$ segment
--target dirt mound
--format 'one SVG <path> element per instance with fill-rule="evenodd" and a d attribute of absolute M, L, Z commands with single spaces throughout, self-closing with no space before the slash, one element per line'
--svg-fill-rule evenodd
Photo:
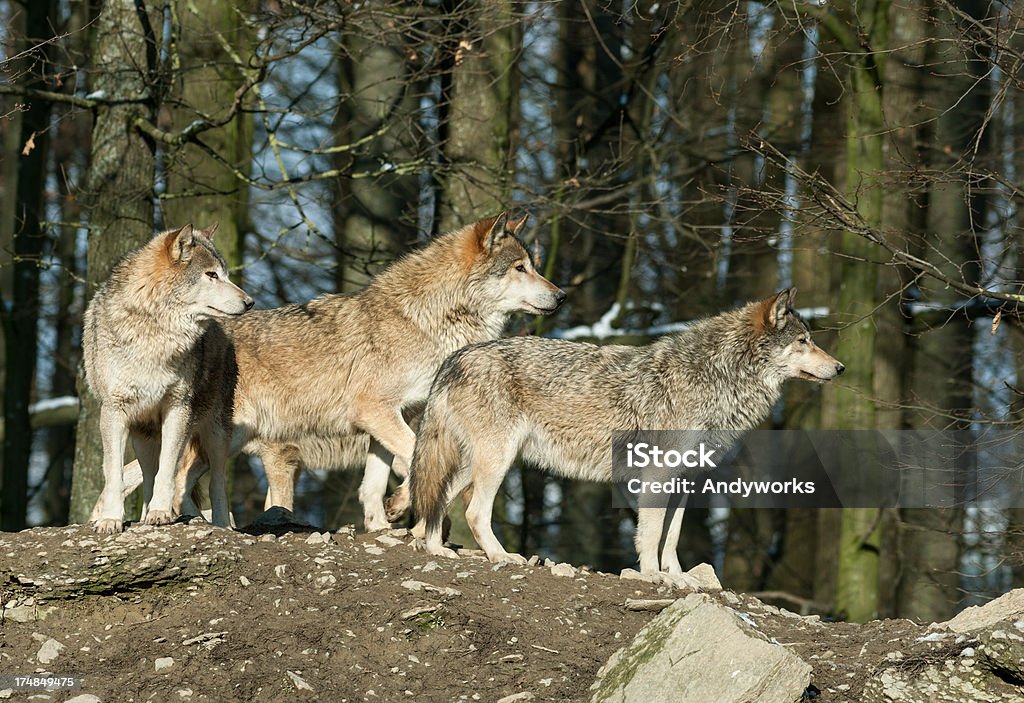
<path fill-rule="evenodd" d="M 48 673 L 81 677 L 81 688 L 73 691 L 0 691 L 0 699 L 67 701 L 87 693 L 86 701 L 495 701 L 518 693 L 516 700 L 585 701 L 599 668 L 658 613 L 626 608 L 627 599 L 668 600 L 685 594 L 651 584 L 567 567 L 493 565 L 474 552 L 458 560 L 436 559 L 410 548 L 405 530 L 366 536 L 346 527 L 337 533 L 244 534 L 196 524 L 160 527 L 131 526 L 122 536 L 100 537 L 86 527 L 39 528 L 19 533 L 0 533 L 0 674 L 20 675 Z M 825 624 L 726 591 L 713 598 L 810 663 L 817 701 L 854 701 L 892 653 L 926 635 L 927 629 L 902 620 L 863 625 Z"/>

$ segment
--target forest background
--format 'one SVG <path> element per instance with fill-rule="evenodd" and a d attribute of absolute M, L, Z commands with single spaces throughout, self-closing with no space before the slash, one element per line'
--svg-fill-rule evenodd
<path fill-rule="evenodd" d="M 393 0 L 0 0 L 0 313 L 3 398 L 1 529 L 85 521 L 102 482 L 95 404 L 80 379 L 82 312 L 90 294 L 119 257 L 165 227 L 219 223 L 217 242 L 239 281 L 263 308 L 359 288 L 397 256 L 446 231 L 509 208 L 532 214 L 529 238 L 542 246 L 544 274 L 570 293 L 555 317 L 516 319 L 508 333 L 645 344 L 660 330 L 795 285 L 820 344 L 849 368 L 840 382 L 822 388 L 793 381 L 766 428 L 1019 430 L 1024 422 L 1024 229 L 1020 212 L 1024 171 L 1024 8 L 1021 3 L 965 0 L 864 0 L 852 3 L 756 2 Z M 976 496 L 950 509 L 688 510 L 681 547 L 683 563 L 713 562 L 725 585 L 796 607 L 853 619 L 899 615 L 929 622 L 1024 583 L 1024 510 L 998 496 Z M 609 486 L 563 480 L 523 467 L 510 474 L 495 514 L 499 534 L 508 548 L 611 571 L 632 565 L 633 512 L 613 509 Z M 298 512 L 325 527 L 359 521 L 356 472 L 307 472 L 300 486 Z M 258 461 L 241 456 L 232 466 L 234 510 L 241 524 L 260 513 L 265 485 Z"/>

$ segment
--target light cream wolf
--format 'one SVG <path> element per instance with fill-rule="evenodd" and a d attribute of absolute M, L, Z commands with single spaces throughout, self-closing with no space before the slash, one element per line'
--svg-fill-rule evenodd
<path fill-rule="evenodd" d="M 392 457 L 395 473 L 405 478 L 416 438 L 402 413 L 424 402 L 434 375 L 447 356 L 465 345 L 497 338 L 512 313 L 548 314 L 556 310 L 566 295 L 537 272 L 527 250 L 517 236 L 528 218 L 511 220 L 503 213 L 437 238 L 378 274 L 364 290 L 351 295 L 326 295 L 306 303 L 250 313 L 228 325 L 237 360 L 239 379 L 235 393 L 233 449 L 262 456 L 269 482 L 268 504 L 292 508 L 293 480 L 299 468 L 345 468 L 358 457 L 367 467 L 359 494 L 368 531 L 388 527 L 383 505 Z M 189 498 L 194 479 L 203 467 L 198 463 L 178 488 L 183 513 L 197 511 Z"/>
<path fill-rule="evenodd" d="M 791 308 L 795 290 L 787 289 L 770 298 L 697 322 L 681 333 L 666 336 L 645 347 L 596 345 L 533 337 L 510 338 L 468 347 L 453 354 L 439 370 L 426 405 L 409 477 L 413 504 L 429 553 L 456 556 L 442 544 L 441 522 L 453 497 L 468 486 L 473 490 L 466 517 L 474 536 L 491 561 L 522 561 L 522 556 L 506 553 L 491 529 L 492 502 L 515 458 L 565 477 L 598 481 L 612 481 L 612 431 L 672 429 L 746 431 L 764 420 L 780 396 L 784 381 L 794 377 L 823 383 L 843 372 L 844 365 L 814 345 L 808 330 Z M 684 579 L 676 551 L 683 509 L 641 508 L 636 541 L 641 573 L 667 572 L 668 578 Z M 408 497 L 397 492 L 394 506 L 406 505 Z"/>
<path fill-rule="evenodd" d="M 234 365 L 223 330 L 215 321 L 237 316 L 252 307 L 252 299 L 228 280 L 225 261 L 210 242 L 216 226 L 200 231 L 190 225 L 161 234 L 120 260 L 105 283 L 95 293 L 84 315 L 83 350 L 86 382 L 99 401 L 100 428 L 103 446 L 104 487 L 92 515 L 97 532 L 116 533 L 123 529 L 124 515 L 122 469 L 127 441 L 131 439 L 141 470 L 143 490 L 143 522 L 157 526 L 172 521 L 176 470 L 188 444 L 192 455 L 221 468 L 212 475 L 211 486 L 215 524 L 228 525 L 228 510 L 224 466 L 228 451 L 232 394 L 235 381 Z"/>

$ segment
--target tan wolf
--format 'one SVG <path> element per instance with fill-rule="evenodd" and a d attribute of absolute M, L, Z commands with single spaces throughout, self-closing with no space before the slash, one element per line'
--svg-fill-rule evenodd
<path fill-rule="evenodd" d="M 598 481 L 612 481 L 612 431 L 669 429 L 746 431 L 763 421 L 780 397 L 784 380 L 798 378 L 824 383 L 843 372 L 844 366 L 813 343 L 807 328 L 792 309 L 794 289 L 787 289 L 766 300 L 696 322 L 685 330 L 641 347 L 613 345 L 604 346 L 535 337 L 510 338 L 471 346 L 454 353 L 439 370 L 424 411 L 410 473 L 411 497 L 429 553 L 456 556 L 442 544 L 441 524 L 452 498 L 468 486 L 473 492 L 465 515 L 473 534 L 491 561 L 523 561 L 522 556 L 507 553 L 494 535 L 491 524 L 493 501 L 511 464 L 517 459 L 565 477 Z M 636 538 L 641 573 L 666 572 L 669 578 L 684 579 L 676 551 L 683 509 L 641 508 Z M 396 494 L 392 504 L 406 504 L 408 496 Z"/>
<path fill-rule="evenodd" d="M 141 470 L 143 490 L 143 522 L 156 526 L 172 521 L 176 471 L 188 444 L 192 455 L 220 469 L 210 477 L 215 524 L 228 525 L 228 504 L 223 466 L 228 452 L 232 396 L 236 375 L 226 336 L 217 321 L 241 315 L 253 306 L 252 298 L 228 280 L 226 263 L 210 241 L 216 226 L 200 231 L 188 225 L 163 233 L 121 259 L 90 301 L 84 316 L 83 349 L 86 382 L 99 401 L 100 429 L 103 444 L 104 488 L 91 516 L 99 533 L 117 533 L 123 529 L 124 515 L 122 469 L 127 441 L 131 439 Z"/>
<path fill-rule="evenodd" d="M 388 527 L 383 504 L 392 457 L 395 473 L 405 478 L 416 438 L 402 413 L 424 402 L 437 369 L 450 354 L 465 345 L 498 338 L 512 313 L 548 314 L 556 310 L 566 295 L 538 273 L 518 236 L 528 217 L 512 220 L 504 213 L 442 236 L 391 265 L 358 293 L 325 295 L 306 303 L 250 313 L 226 326 L 233 342 L 239 377 L 235 391 L 233 449 L 262 456 L 269 480 L 268 504 L 292 508 L 293 480 L 299 468 L 345 468 L 358 456 L 367 466 L 359 494 L 368 531 Z M 198 463 L 178 487 L 183 512 L 197 512 L 190 499 L 192 483 L 202 468 Z"/>

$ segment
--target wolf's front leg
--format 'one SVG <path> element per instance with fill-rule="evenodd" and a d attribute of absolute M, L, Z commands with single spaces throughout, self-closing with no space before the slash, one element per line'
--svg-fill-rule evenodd
<path fill-rule="evenodd" d="M 108 404 L 100 407 L 100 428 L 103 450 L 104 485 L 98 505 L 98 515 L 94 524 L 95 530 L 102 534 L 113 534 L 123 531 L 124 515 L 124 504 L 122 496 L 122 470 L 128 435 L 125 414 L 118 408 L 113 408 Z"/>
<path fill-rule="evenodd" d="M 390 526 L 385 513 L 384 502 L 388 478 L 392 469 L 403 480 L 407 475 L 416 441 L 416 435 L 406 422 L 400 410 L 382 403 L 369 403 L 357 409 L 356 427 L 370 435 L 371 441 L 364 478 L 359 492 L 360 500 L 363 506 L 367 531 L 384 529 Z"/>
<path fill-rule="evenodd" d="M 635 545 L 639 558 L 641 574 L 650 575 L 656 575 L 659 571 L 659 549 L 666 510 L 662 508 L 648 507 L 639 507 L 638 512 L 638 522 L 635 537 Z"/>
<path fill-rule="evenodd" d="M 152 499 L 145 523 L 151 525 L 163 525 L 174 521 L 173 504 L 175 489 L 175 477 L 189 439 L 191 418 L 188 409 L 182 406 L 172 405 L 165 414 L 161 428 L 161 447 L 159 455 L 159 464 L 155 479 Z"/>
<path fill-rule="evenodd" d="M 370 445 L 363 476 L 359 489 L 359 499 L 364 511 L 364 523 L 367 531 L 372 532 L 386 529 L 390 527 L 390 523 L 385 513 L 384 500 L 391 471 L 393 456 L 376 440 L 371 438 Z"/>

